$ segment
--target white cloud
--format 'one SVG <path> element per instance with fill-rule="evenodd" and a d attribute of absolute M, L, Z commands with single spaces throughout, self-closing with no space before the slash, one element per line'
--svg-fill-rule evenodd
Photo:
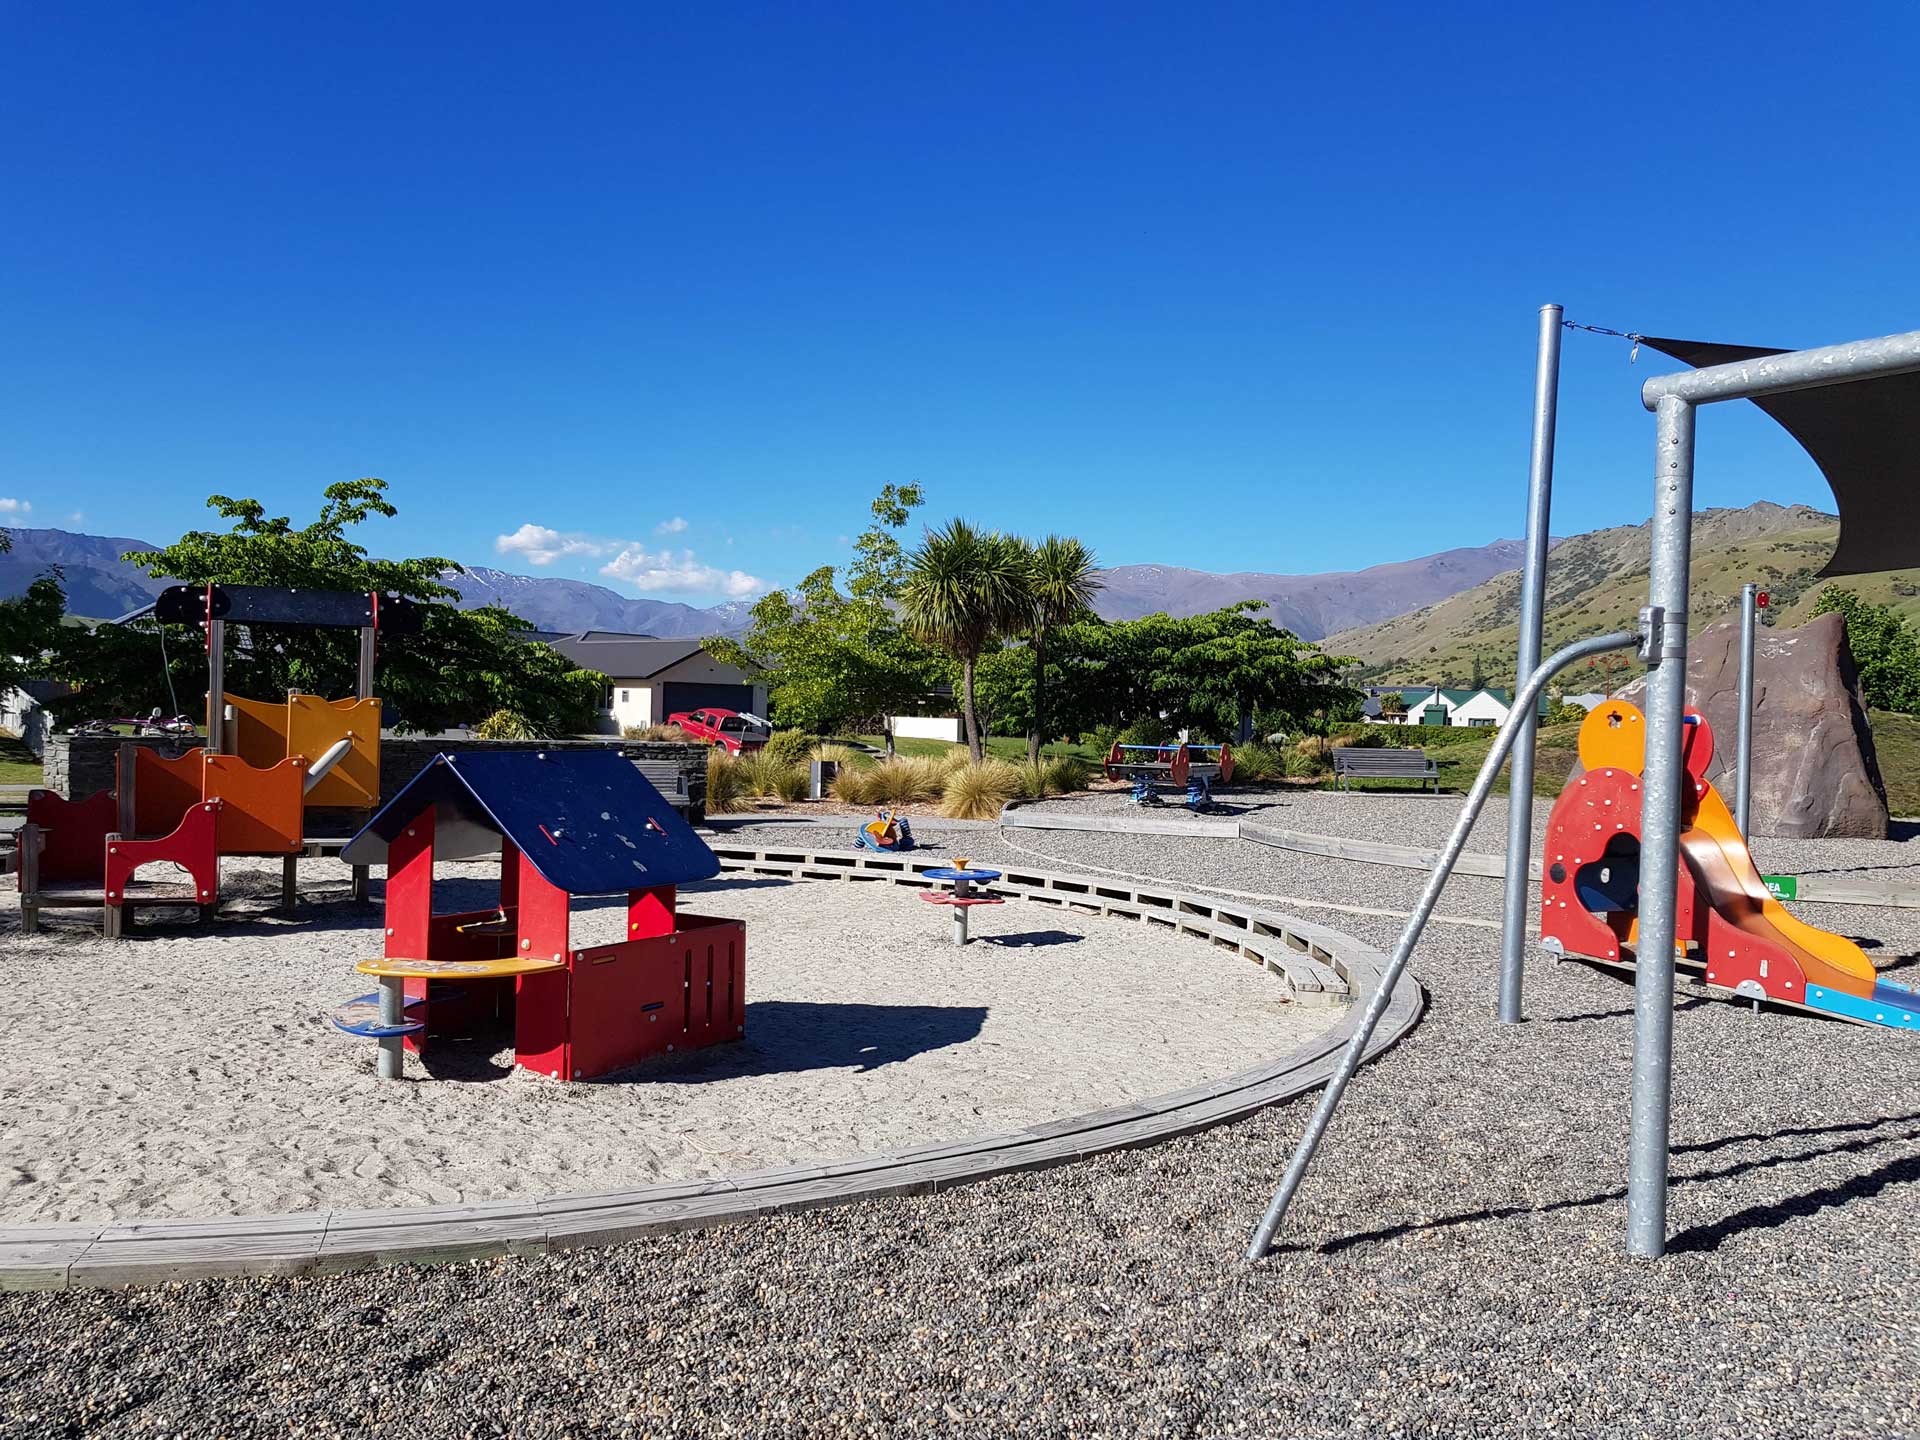
<path fill-rule="evenodd" d="M 8 514 L 23 515 L 29 513 L 32 508 L 31 503 L 25 500 L 9 497 L 0 497 L 0 514 Z"/>
<path fill-rule="evenodd" d="M 655 526 L 655 533 L 662 536 L 683 533 L 688 527 L 688 523 L 683 517 L 675 516 Z"/>
<path fill-rule="evenodd" d="M 86 516 L 84 512 L 76 510 L 68 516 L 69 523 L 76 524 L 76 525 L 85 523 Z"/>
<path fill-rule="evenodd" d="M 600 540 L 576 533 L 563 533 L 544 526 L 525 522 L 515 533 L 496 536 L 495 549 L 500 554 L 518 554 L 532 565 L 543 566 L 567 556 L 603 556 L 620 548 L 619 542 Z"/>
<path fill-rule="evenodd" d="M 738 570 L 724 570 L 699 562 L 691 550 L 650 552 L 639 544 L 629 544 L 600 570 L 603 575 L 625 581 L 644 591 L 719 593 L 732 598 L 746 598 L 763 592 L 767 587 L 763 580 Z"/>

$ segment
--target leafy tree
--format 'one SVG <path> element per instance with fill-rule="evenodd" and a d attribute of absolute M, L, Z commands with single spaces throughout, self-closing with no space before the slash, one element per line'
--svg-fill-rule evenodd
<path fill-rule="evenodd" d="M 897 534 L 923 500 L 921 487 L 887 485 L 872 504 L 872 523 L 856 540 L 845 593 L 838 588 L 834 566 L 818 567 L 791 590 L 772 591 L 751 609 L 749 630 L 739 641 L 717 636 L 705 641 L 711 654 L 732 664 L 758 667 L 769 673 L 769 704 L 781 724 L 833 735 L 871 723 L 885 731 L 890 751 L 893 737 L 885 718 L 918 700 L 946 677 L 947 667 L 940 657 L 906 633 L 895 608 L 907 571 L 907 558 Z"/>
<path fill-rule="evenodd" d="M 1390 690 L 1379 696 L 1379 710 L 1383 719 L 1396 723 L 1404 719 L 1406 712 L 1406 705 L 1404 697 L 1398 690 Z"/>
<path fill-rule="evenodd" d="M 1029 592 L 1032 659 L 1032 718 L 1028 734 L 1028 761 L 1037 763 L 1046 729 L 1047 645 L 1050 630 L 1088 614 L 1093 597 L 1102 586 L 1093 554 L 1078 539 L 1051 534 L 1030 550 Z"/>
<path fill-rule="evenodd" d="M 1256 716 L 1268 730 L 1319 730 L 1358 709 L 1359 692 L 1341 682 L 1340 675 L 1352 662 L 1330 655 L 1260 616 L 1263 602 L 1249 601 L 1211 613 L 1178 619 L 1160 613 L 1124 623 L 1084 620 L 1061 628 L 1053 645 L 1059 680 L 1049 691 L 1057 726 L 1083 732 L 1150 721 L 1212 739 L 1231 739 L 1240 732 L 1242 716 Z"/>
<path fill-rule="evenodd" d="M 1848 647 L 1858 669 L 1862 689 L 1869 707 L 1920 715 L 1920 633 L 1891 606 L 1868 603 L 1855 592 L 1839 587 L 1828 587 L 1818 598 L 1810 614 L 1840 613 L 1844 618 Z"/>
<path fill-rule="evenodd" d="M 537 734 L 562 735 L 590 729 L 605 677 L 579 669 L 551 648 L 525 639 L 531 626 L 497 605 L 464 612 L 449 603 L 458 593 L 441 578 L 459 567 L 441 557 L 391 561 L 370 558 L 348 532 L 371 516 L 397 514 L 380 479 L 365 478 L 328 486 L 317 519 L 299 528 L 286 517 L 269 517 L 259 501 L 215 495 L 207 504 L 232 525 L 225 531 L 191 531 L 164 549 L 122 556 L 156 576 L 191 584 L 245 584 L 387 593 L 413 599 L 422 606 L 422 634 L 395 638 L 381 646 L 379 681 L 386 723 L 402 730 L 434 731 L 510 710 Z M 205 696 L 208 676 L 205 656 L 193 630 L 150 623 L 64 632 L 49 667 L 79 691 L 52 707 L 67 719 L 108 717 Z M 227 649 L 226 684 L 232 692 L 267 698 L 293 690 L 333 696 L 352 693 L 357 673 L 357 635 L 342 630 L 263 627 Z"/>
<path fill-rule="evenodd" d="M 957 518 L 940 529 L 930 531 L 912 557 L 900 601 L 906 629 L 917 638 L 946 652 L 961 665 L 962 707 L 970 753 L 977 764 L 985 755 L 976 707 L 975 674 L 979 658 L 997 640 L 1022 628 L 1033 610 L 1029 548 L 1015 537 L 980 530 Z"/>
<path fill-rule="evenodd" d="M 65 600 L 58 571 L 35 579 L 23 594 L 0 602 L 0 693 L 43 673 L 45 655 L 59 642 Z M 0 541 L 6 541 L 5 532 L 0 530 Z"/>

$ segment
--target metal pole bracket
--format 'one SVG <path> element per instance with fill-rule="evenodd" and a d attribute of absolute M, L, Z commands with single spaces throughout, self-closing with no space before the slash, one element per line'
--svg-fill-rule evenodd
<path fill-rule="evenodd" d="M 1637 652 L 1642 662 L 1651 668 L 1671 659 L 1684 663 L 1687 657 L 1687 614 L 1683 611 L 1670 611 L 1658 606 L 1647 606 L 1638 611 Z"/>

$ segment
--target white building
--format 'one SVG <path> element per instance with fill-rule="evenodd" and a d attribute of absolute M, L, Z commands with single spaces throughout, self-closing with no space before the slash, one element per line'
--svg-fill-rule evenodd
<path fill-rule="evenodd" d="M 712 657 L 699 639 L 668 639 L 606 631 L 591 631 L 550 641 L 553 648 L 578 665 L 607 675 L 609 683 L 603 696 L 601 730 L 618 734 L 626 729 L 664 723 L 669 715 L 704 708 L 719 708 L 766 716 L 768 687 L 758 671 L 748 672 Z"/>
<path fill-rule="evenodd" d="M 1411 726 L 1497 728 L 1505 724 L 1511 709 L 1511 692 L 1499 688 L 1397 687 L 1367 687 L 1361 713 L 1367 722 Z M 1381 699 L 1391 694 L 1400 696 L 1400 713 L 1394 716 L 1382 713 Z M 1542 699 L 1541 714 L 1545 712 L 1546 702 Z"/>

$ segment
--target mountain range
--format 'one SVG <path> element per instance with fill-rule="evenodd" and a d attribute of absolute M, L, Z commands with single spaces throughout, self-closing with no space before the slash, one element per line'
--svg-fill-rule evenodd
<path fill-rule="evenodd" d="M 1763 501 L 1745 507 L 1707 509 L 1696 514 L 1690 569 L 1689 615 L 1695 629 L 1729 616 L 1746 581 L 1766 586 L 1771 601 L 1762 623 L 1788 628 L 1801 622 L 1825 586 L 1816 576 L 1836 548 L 1838 517 L 1804 505 L 1783 506 Z M 1381 622 L 1336 631 L 1324 639 L 1327 650 L 1361 660 L 1361 676 L 1411 684 L 1465 684 L 1477 673 L 1488 683 L 1510 683 L 1517 644 L 1520 576 L 1517 569 Z M 1548 652 L 1581 636 L 1634 629 L 1638 608 L 1646 603 L 1650 549 L 1648 524 L 1602 528 L 1558 543 L 1548 566 L 1543 648 Z M 1871 602 L 1891 604 L 1910 618 L 1920 617 L 1920 571 L 1849 576 L 1838 582 Z"/>
<path fill-rule="evenodd" d="M 1183 617 L 1252 598 L 1266 601 L 1270 618 L 1300 635 L 1361 660 L 1366 674 L 1411 683 L 1465 683 L 1477 669 L 1488 682 L 1509 678 L 1517 628 L 1520 541 L 1499 541 L 1346 572 L 1294 575 L 1242 572 L 1223 575 L 1163 565 L 1122 565 L 1106 571 L 1096 607 L 1107 619 L 1127 619 L 1161 611 Z M 1703 621 L 1718 617 L 1745 578 L 1771 583 L 1778 623 L 1812 602 L 1813 576 L 1832 551 L 1838 519 L 1808 507 L 1759 502 L 1745 508 L 1702 511 L 1695 529 L 1693 614 Z M 740 599 L 711 607 L 624 596 L 604 586 L 564 578 L 527 576 L 478 565 L 447 577 L 466 609 L 497 602 L 544 631 L 570 633 L 596 629 L 681 638 L 740 633 L 752 604 Z M 1629 626 L 1646 590 L 1647 526 L 1617 526 L 1555 541 L 1549 572 L 1548 643 Z M 11 529 L 12 551 L 0 555 L 0 597 L 16 595 L 49 567 L 61 567 L 73 614 L 116 617 L 143 604 L 166 584 L 118 558 L 124 553 L 156 548 L 138 539 L 80 534 L 54 529 Z M 1920 587 L 1910 575 L 1853 578 L 1846 583 L 1868 597 L 1920 612 Z"/>
<path fill-rule="evenodd" d="M 1224 575 L 1161 565 L 1126 565 L 1107 570 L 1096 608 L 1107 619 L 1130 619 L 1162 611 L 1178 616 L 1197 614 L 1250 598 L 1268 602 L 1270 619 L 1311 640 L 1335 630 L 1377 622 L 1472 587 L 1519 564 L 1520 542 L 1503 539 L 1482 547 L 1457 549 L 1355 571 L 1308 575 L 1286 575 L 1246 572 Z M 747 626 L 751 602 L 738 600 L 704 608 L 671 601 L 625 597 L 604 586 L 572 579 L 522 575 L 475 564 L 447 577 L 466 609 L 497 602 L 545 631 L 572 633 L 595 629 L 677 638 L 739 633 Z M 167 584 L 119 558 L 123 553 L 154 549 L 151 543 L 128 537 L 96 536 L 51 529 L 13 529 L 13 551 L 0 555 L 0 597 L 20 594 L 32 579 L 55 565 L 62 570 L 72 613 L 97 618 L 116 617 L 142 605 Z"/>

